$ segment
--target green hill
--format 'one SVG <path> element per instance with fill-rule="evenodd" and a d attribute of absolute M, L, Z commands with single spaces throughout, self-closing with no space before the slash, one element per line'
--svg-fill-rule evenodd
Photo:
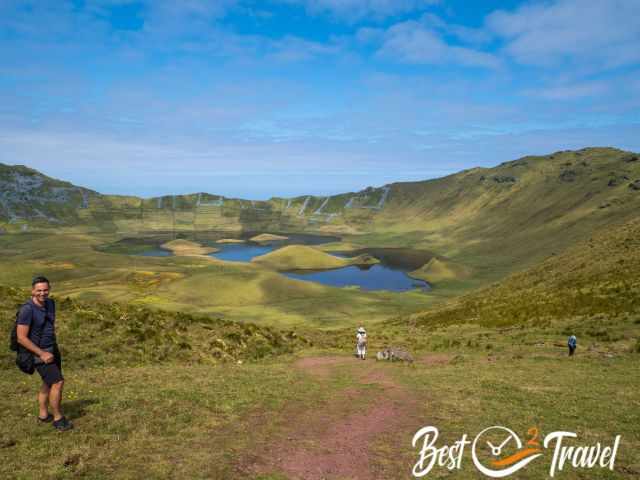
<path fill-rule="evenodd" d="M 312 247 L 301 245 L 290 245 L 255 258 L 251 261 L 277 270 L 285 271 L 290 270 L 319 270 L 340 268 L 353 265 L 372 265 L 380 262 L 369 255 L 361 255 L 351 258 L 342 258 L 334 256 Z"/>

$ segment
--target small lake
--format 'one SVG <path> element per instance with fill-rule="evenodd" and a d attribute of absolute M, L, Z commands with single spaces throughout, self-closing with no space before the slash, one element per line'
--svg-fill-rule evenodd
<path fill-rule="evenodd" d="M 283 272 L 283 275 L 295 279 L 316 282 L 337 287 L 356 286 L 368 291 L 383 290 L 399 292 L 408 291 L 416 289 L 429 290 L 429 284 L 422 280 L 414 279 L 408 276 L 405 271 L 391 268 L 382 264 L 376 264 L 366 269 L 355 266 L 350 266 L 338 269 L 325 271 L 304 272 Z"/>

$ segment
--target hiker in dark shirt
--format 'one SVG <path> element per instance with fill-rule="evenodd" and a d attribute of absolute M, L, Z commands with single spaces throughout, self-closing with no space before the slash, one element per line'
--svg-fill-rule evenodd
<path fill-rule="evenodd" d="M 19 344 L 34 354 L 35 368 L 41 376 L 43 383 L 38 394 L 39 412 L 39 422 L 52 422 L 55 428 L 62 431 L 72 429 L 73 425 L 63 415 L 61 409 L 61 400 L 64 381 L 61 365 L 61 356 L 57 344 L 55 330 L 55 302 L 48 298 L 50 287 L 49 281 L 44 277 L 35 277 L 32 283 L 31 299 L 22 306 L 17 317 L 17 337 Z M 48 405 L 50 406 L 53 414 L 48 412 Z"/>

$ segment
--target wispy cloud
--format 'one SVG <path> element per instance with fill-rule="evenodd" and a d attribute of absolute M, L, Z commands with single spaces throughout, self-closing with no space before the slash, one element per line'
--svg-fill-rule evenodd
<path fill-rule="evenodd" d="M 640 3 L 636 0 L 556 0 L 551 2 L 526 4 L 514 11 L 497 11 L 488 16 L 485 23 L 490 31 L 506 40 L 505 52 L 519 62 L 525 64 L 545 66 L 553 66 L 569 62 L 571 65 L 587 64 L 595 68 L 610 68 L 640 62 Z"/>
<path fill-rule="evenodd" d="M 377 53 L 380 57 L 399 60 L 403 62 L 421 64 L 451 64 L 472 67 L 497 68 L 500 64 L 500 60 L 493 54 L 461 46 L 448 44 L 435 29 L 428 27 L 429 18 L 423 18 L 422 21 L 408 21 L 395 24 L 386 30 L 382 36 L 382 43 Z"/>

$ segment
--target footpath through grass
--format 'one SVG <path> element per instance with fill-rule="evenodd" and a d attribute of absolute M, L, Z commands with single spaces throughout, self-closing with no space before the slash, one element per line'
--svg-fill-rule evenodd
<path fill-rule="evenodd" d="M 414 353 L 417 361 L 412 365 L 355 360 L 348 349 L 312 350 L 305 355 L 337 355 L 344 360 L 327 367 L 320 377 L 294 366 L 301 353 L 248 362 L 213 365 L 185 363 L 177 359 L 156 363 L 147 359 L 138 364 L 113 366 L 77 358 L 69 351 L 64 368 L 66 378 L 65 407 L 77 429 L 60 435 L 48 425 L 37 425 L 35 395 L 40 379 L 23 375 L 12 364 L 10 355 L 2 354 L 0 410 L 4 412 L 5 426 L 0 438 L 0 478 L 234 478 L 290 479 L 287 452 L 273 453 L 273 446 L 286 445 L 296 454 L 295 439 L 299 438 L 311 454 L 331 455 L 332 450 L 345 447 L 339 438 L 323 443 L 333 432 L 351 428 L 345 421 L 380 422 L 371 435 L 358 438 L 371 471 L 380 473 L 368 478 L 409 478 L 419 453 L 410 446 L 413 434 L 422 426 L 433 425 L 440 430 L 439 446 L 452 443 L 466 433 L 472 438 L 488 426 L 501 425 L 514 429 L 523 440 L 529 427 L 536 426 L 542 436 L 560 429 L 579 434 L 569 445 L 611 444 L 615 435 L 623 436 L 614 471 L 565 468 L 558 479 L 631 479 L 640 476 L 640 400 L 637 380 L 640 376 L 640 353 L 618 344 L 606 348 L 596 341 L 583 339 L 574 358 L 567 357 L 561 326 L 502 330 L 466 325 L 434 330 Z M 479 478 L 467 450 L 458 471 L 435 466 L 428 478 Z M 543 457 L 511 478 L 547 479 L 551 452 L 546 450 Z M 404 396 L 388 395 L 389 381 L 402 386 Z M 387 343 L 371 331 L 371 352 Z M 404 419 L 379 418 L 386 405 Z M 315 424 L 316 443 L 299 432 Z M 347 478 L 340 471 L 326 472 L 324 479 Z M 257 471 L 249 468 L 255 463 L 269 466 Z"/>

